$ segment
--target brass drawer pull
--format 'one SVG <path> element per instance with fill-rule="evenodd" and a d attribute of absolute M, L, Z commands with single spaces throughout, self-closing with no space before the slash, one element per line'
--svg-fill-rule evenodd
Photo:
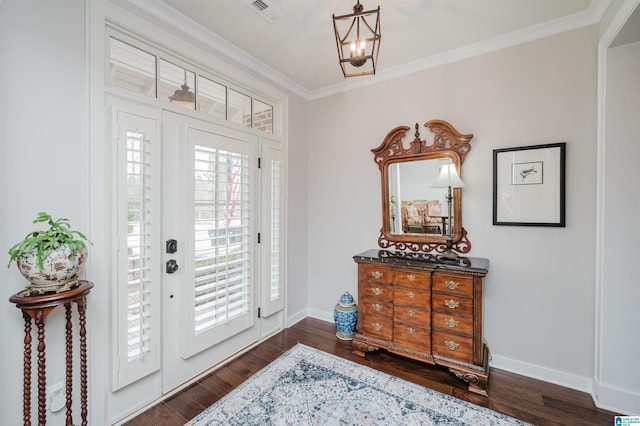
<path fill-rule="evenodd" d="M 377 288 L 373 288 L 372 290 L 374 294 L 379 296 L 380 295 L 384 293 L 384 290 L 381 289 L 376 287 Z"/>
<path fill-rule="evenodd" d="M 407 276 L 408 280 L 410 281 L 414 281 L 416 277 L 414 276 L 416 275 L 411 274 Z"/>
<path fill-rule="evenodd" d="M 452 280 L 448 281 L 447 281 L 444 283 L 446 287 L 450 290 L 454 290 L 459 288 L 460 284 L 459 283 Z"/>
<path fill-rule="evenodd" d="M 459 322 L 458 321 L 451 318 L 446 318 L 448 319 L 444 319 L 445 324 L 451 328 L 455 328 L 459 326 Z"/>
<path fill-rule="evenodd" d="M 460 303 L 452 299 L 450 300 L 445 300 L 443 304 L 451 309 L 455 309 L 459 307 Z"/>
<path fill-rule="evenodd" d="M 372 271 L 372 276 L 376 279 L 381 279 L 384 275 L 384 273 L 378 271 L 374 271 L 373 273 Z"/>
<path fill-rule="evenodd" d="M 383 305 L 382 305 L 375 303 L 376 304 L 372 304 L 373 309 L 378 312 L 379 312 L 383 309 Z"/>
<path fill-rule="evenodd" d="M 407 330 L 408 333 L 410 334 L 414 334 L 416 330 L 413 328 L 412 327 L 408 327 Z"/>
<path fill-rule="evenodd" d="M 454 351 L 458 349 L 459 348 L 459 344 L 458 344 L 453 341 L 445 341 L 445 344 L 449 350 Z"/>
<path fill-rule="evenodd" d="M 414 310 L 410 309 L 407 312 L 407 313 L 409 316 L 413 316 L 417 314 L 416 313 Z"/>
<path fill-rule="evenodd" d="M 383 327 L 384 326 L 378 323 L 372 323 L 372 327 L 377 331 L 383 330 L 382 329 Z"/>
<path fill-rule="evenodd" d="M 410 299 L 414 299 L 416 295 L 416 294 L 412 292 L 408 292 L 407 295 Z"/>

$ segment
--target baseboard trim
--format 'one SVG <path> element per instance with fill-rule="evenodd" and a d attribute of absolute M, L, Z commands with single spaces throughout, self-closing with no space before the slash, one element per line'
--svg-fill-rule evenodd
<path fill-rule="evenodd" d="M 627 415 L 640 416 L 640 394 L 606 385 L 601 384 L 594 380 L 593 387 L 593 391 L 592 396 L 597 407 L 623 415 Z"/>
<path fill-rule="evenodd" d="M 287 323 L 286 327 L 288 328 L 291 327 L 302 320 L 303 319 L 310 316 L 308 308 L 306 308 L 302 310 L 291 315 L 287 317 Z"/>
<path fill-rule="evenodd" d="M 334 319 L 333 312 L 329 312 L 315 309 L 308 309 L 308 316 L 317 319 L 332 323 L 334 322 Z"/>
<path fill-rule="evenodd" d="M 635 394 L 631 392 L 600 384 L 590 378 L 577 375 L 493 354 L 490 363 L 490 367 L 502 370 L 576 390 L 590 394 L 595 404 L 599 408 L 611 411 L 621 415 L 639 415 L 640 413 L 633 412 L 633 407 L 640 407 L 640 394 Z M 289 323 L 294 324 L 307 316 L 328 322 L 334 322 L 333 313 L 315 309 L 306 309 L 289 318 Z"/>
<path fill-rule="evenodd" d="M 528 377 L 559 385 L 565 387 L 591 394 L 593 389 L 593 381 L 589 378 L 545 367 L 493 354 L 490 363 L 490 367 L 511 372 Z"/>

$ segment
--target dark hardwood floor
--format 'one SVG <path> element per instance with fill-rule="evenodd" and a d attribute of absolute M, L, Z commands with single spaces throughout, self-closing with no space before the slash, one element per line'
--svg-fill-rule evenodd
<path fill-rule="evenodd" d="M 589 394 L 565 388 L 560 386 L 495 369 L 490 370 L 489 398 L 468 392 L 466 385 L 445 369 L 394 355 L 382 350 L 370 353 L 364 358 L 352 354 L 350 342 L 336 339 L 334 324 L 310 318 L 306 318 L 292 327 L 279 333 L 263 343 L 168 399 L 150 408 L 125 424 L 129 426 L 140 426 L 159 425 L 165 426 L 182 425 L 235 388 L 248 378 L 299 342 L 432 389 L 491 409 L 536 425 L 588 426 L 613 425 L 614 413 L 596 408 Z"/>

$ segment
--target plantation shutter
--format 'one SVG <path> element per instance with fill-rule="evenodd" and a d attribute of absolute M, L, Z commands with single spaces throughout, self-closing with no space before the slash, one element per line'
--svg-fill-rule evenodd
<path fill-rule="evenodd" d="M 115 243 L 117 247 L 115 278 L 115 331 L 116 353 L 114 357 L 115 364 L 112 387 L 116 390 L 160 369 L 159 322 L 159 293 L 160 277 L 158 271 L 160 242 L 153 239 L 159 234 L 158 188 L 159 182 L 159 152 L 156 128 L 158 119 L 117 110 L 117 137 L 115 150 L 116 172 L 115 184 L 117 197 L 115 213 L 117 237 Z"/>
<path fill-rule="evenodd" d="M 188 357 L 229 337 L 253 325 L 252 302 L 254 284 L 253 265 L 254 232 L 253 227 L 255 187 L 254 183 L 255 165 L 252 160 L 250 143 L 191 128 L 188 130 L 189 164 L 187 169 L 193 181 L 189 205 L 193 209 L 186 215 L 190 229 L 184 234 L 194 239 L 186 244 L 193 249 L 186 261 L 193 265 L 192 285 L 187 287 L 183 299 L 184 324 L 183 357 Z"/>
<path fill-rule="evenodd" d="M 284 189 L 284 163 L 282 157 L 282 152 L 279 144 L 267 141 L 263 143 L 261 159 L 262 189 L 261 193 L 263 205 L 262 236 L 261 247 L 262 269 L 262 277 L 264 281 L 261 290 L 260 306 L 262 316 L 267 317 L 283 309 L 284 257 L 284 247 L 283 243 L 284 233 L 283 225 L 284 209 L 283 201 Z"/>

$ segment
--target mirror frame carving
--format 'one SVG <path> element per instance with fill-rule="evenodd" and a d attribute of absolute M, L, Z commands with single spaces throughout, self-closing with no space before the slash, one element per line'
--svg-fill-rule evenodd
<path fill-rule="evenodd" d="M 461 177 L 461 167 L 466 156 L 471 150 L 470 141 L 474 134 L 461 134 L 449 123 L 443 120 L 431 120 L 424 124 L 433 134 L 433 143 L 428 146 L 425 140 L 420 140 L 419 123 L 415 123 L 415 137 L 408 148 L 403 147 L 403 140 L 411 128 L 407 126 L 399 126 L 390 131 L 378 147 L 371 150 L 374 155 L 374 160 L 378 166 L 381 174 L 382 202 L 382 226 L 378 240 L 378 245 L 383 248 L 394 248 L 398 250 L 408 250 L 418 252 L 426 252 L 435 251 L 442 254 L 448 249 L 446 236 L 440 235 L 410 233 L 404 234 L 391 234 L 388 169 L 390 164 L 430 159 L 451 158 Z M 471 244 L 467 237 L 467 233 L 462 224 L 461 188 L 453 188 L 453 207 L 452 216 L 454 224 L 450 249 L 463 253 L 468 253 L 471 248 Z"/>

